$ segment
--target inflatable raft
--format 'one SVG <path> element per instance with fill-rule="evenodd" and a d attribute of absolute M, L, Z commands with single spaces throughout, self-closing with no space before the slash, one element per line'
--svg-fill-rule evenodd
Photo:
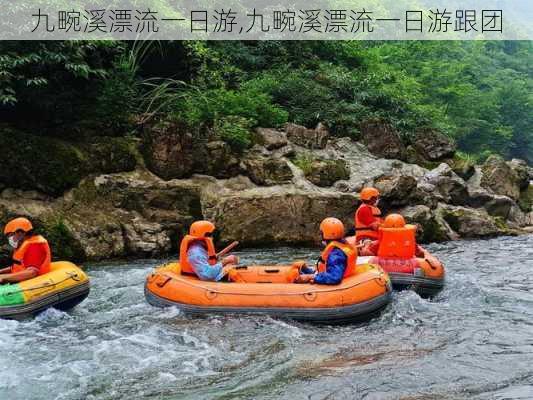
<path fill-rule="evenodd" d="M 179 263 L 170 263 L 157 269 L 147 277 L 145 285 L 145 297 L 150 304 L 161 307 L 175 306 L 188 314 L 194 315 L 239 313 L 252 314 L 267 314 L 272 316 L 316 323 L 336 324 L 367 320 L 380 312 L 391 301 L 391 285 L 388 276 L 380 267 L 367 264 L 357 266 L 357 273 L 343 280 L 339 285 L 331 286 L 311 284 L 298 284 L 292 283 L 298 274 L 298 263 L 291 266 L 240 266 L 230 274 L 231 282 L 204 282 L 193 276 L 181 274 Z"/>
<path fill-rule="evenodd" d="M 387 272 L 391 280 L 393 288 L 397 290 L 411 289 L 423 297 L 430 297 L 435 295 L 444 288 L 445 278 L 445 272 L 444 267 L 440 261 L 425 250 L 425 258 L 414 258 L 406 260 L 388 259 L 376 257 L 358 257 L 357 263 L 370 263 L 379 265 Z"/>
<path fill-rule="evenodd" d="M 61 261 L 51 263 L 51 269 L 49 273 L 19 283 L 0 285 L 0 318 L 21 319 L 30 317 L 50 307 L 66 310 L 76 306 L 88 296 L 90 289 L 89 279 L 82 270 L 70 262 Z"/>

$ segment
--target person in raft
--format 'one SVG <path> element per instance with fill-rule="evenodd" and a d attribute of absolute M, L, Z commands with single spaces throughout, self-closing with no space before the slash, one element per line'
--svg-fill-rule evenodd
<path fill-rule="evenodd" d="M 381 211 L 378 207 L 379 197 L 380 194 L 378 190 L 372 187 L 364 187 L 360 193 L 360 199 L 362 203 L 356 211 L 355 216 L 356 241 L 361 242 L 365 240 L 376 240 L 378 237 L 378 227 L 382 224 Z"/>
<path fill-rule="evenodd" d="M 343 223 L 339 220 L 335 218 L 325 218 L 320 225 L 320 229 L 322 240 L 322 244 L 325 246 L 318 261 L 316 271 L 306 266 L 302 267 L 300 276 L 296 279 L 296 283 L 309 283 L 333 285 L 339 284 L 345 278 L 355 274 L 357 253 L 356 249 L 345 241 L 345 231 Z"/>
<path fill-rule="evenodd" d="M 416 228 L 414 225 L 407 225 L 403 216 L 399 214 L 390 214 L 385 218 L 380 230 L 380 238 L 371 242 L 369 241 L 365 242 L 359 252 L 360 256 L 377 256 L 384 255 L 389 258 L 394 254 L 400 258 L 405 254 L 412 254 L 414 244 L 414 255 L 420 258 L 424 258 L 424 251 L 416 242 L 415 236 Z"/>
<path fill-rule="evenodd" d="M 208 221 L 195 221 L 190 227 L 189 234 L 184 237 L 180 245 L 180 265 L 182 274 L 196 275 L 200 280 L 209 281 L 221 281 L 227 274 L 239 261 L 237 256 L 233 255 L 226 256 L 219 262 L 218 262 L 214 244 L 213 235 L 216 229 L 214 224 Z"/>
<path fill-rule="evenodd" d="M 50 271 L 51 255 L 51 251 L 48 243 L 46 239 L 40 235 L 34 233 L 32 223 L 26 218 L 20 217 L 12 220 L 5 226 L 4 233 L 7 237 L 9 244 L 13 248 L 12 265 L 6 268 L 0 269 L 0 284 L 21 282 L 47 273 Z"/>

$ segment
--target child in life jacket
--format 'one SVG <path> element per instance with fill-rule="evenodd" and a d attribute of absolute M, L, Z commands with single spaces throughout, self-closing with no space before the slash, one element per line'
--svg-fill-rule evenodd
<path fill-rule="evenodd" d="M 420 258 L 424 258 L 424 250 L 417 244 L 415 239 L 416 227 L 413 225 L 407 225 L 403 216 L 399 214 L 390 214 L 385 219 L 379 231 L 379 239 L 371 242 L 364 243 L 360 251 L 360 256 L 375 256 L 389 258 L 411 258 L 413 255 Z"/>
<path fill-rule="evenodd" d="M 381 211 L 378 207 L 379 197 L 380 194 L 378 190 L 372 187 L 364 187 L 360 193 L 360 199 L 362 203 L 357 210 L 354 217 L 355 221 L 356 239 L 357 243 L 367 240 L 374 240 L 378 239 L 378 230 L 383 221 L 381 218 Z"/>
<path fill-rule="evenodd" d="M 295 283 L 311 283 L 333 285 L 341 283 L 343 279 L 355 274 L 357 253 L 356 249 L 345 241 L 345 231 L 343 223 L 339 220 L 335 218 L 325 218 L 320 225 L 320 230 L 324 249 L 322 252 L 316 270 L 306 266 L 302 267 L 300 276 L 296 279 Z"/>
<path fill-rule="evenodd" d="M 239 260 L 237 256 L 233 255 L 226 256 L 219 263 L 214 244 L 213 235 L 216 229 L 214 224 L 208 221 L 196 221 L 190 227 L 189 234 L 184 237 L 180 245 L 180 265 L 182 274 L 196 275 L 200 280 L 209 281 L 219 281 L 223 280 L 231 269 L 238 264 Z"/>
<path fill-rule="evenodd" d="M 14 283 L 24 281 L 49 272 L 51 261 L 51 251 L 48 243 L 46 239 L 40 235 L 34 233 L 32 223 L 26 218 L 20 217 L 12 220 L 5 225 L 4 232 L 10 245 L 13 249 L 12 261 L 12 265 L 6 268 L 0 269 L 0 284 L 5 283 Z"/>

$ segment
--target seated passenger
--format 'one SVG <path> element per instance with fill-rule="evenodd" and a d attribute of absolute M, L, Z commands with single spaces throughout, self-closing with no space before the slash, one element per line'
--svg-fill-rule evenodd
<path fill-rule="evenodd" d="M 213 239 L 215 228 L 214 224 L 208 221 L 196 221 L 190 227 L 189 234 L 184 237 L 180 245 L 180 265 L 182 274 L 195 274 L 200 280 L 209 281 L 219 281 L 223 279 L 230 269 L 234 267 L 239 261 L 237 256 L 231 255 L 224 257 L 221 262 L 218 262 Z"/>
<path fill-rule="evenodd" d="M 34 233 L 32 223 L 26 218 L 20 217 L 12 220 L 5 226 L 4 233 L 6 235 L 10 245 L 13 249 L 13 253 L 12 257 L 13 263 L 10 267 L 0 269 L 0 284 L 21 282 L 49 272 L 50 271 L 51 253 L 47 240 L 43 237 Z"/>
<path fill-rule="evenodd" d="M 374 241 L 365 243 L 360 251 L 360 256 L 375 256 L 387 258 L 411 258 L 415 256 L 420 258 L 424 258 L 424 251 L 420 246 L 416 244 L 416 237 L 415 239 L 416 227 L 413 225 L 406 225 L 404 217 L 399 214 L 390 214 L 385 219 L 383 224 L 379 230 L 379 239 Z"/>
<path fill-rule="evenodd" d="M 381 211 L 377 206 L 379 201 L 379 191 L 372 187 L 364 187 L 360 193 L 360 199 L 362 203 L 356 211 L 355 216 L 356 242 L 361 242 L 365 240 L 374 240 L 378 238 L 378 227 L 382 224 Z"/>
<path fill-rule="evenodd" d="M 345 232 L 343 223 L 339 220 L 335 218 L 326 218 L 321 223 L 320 228 L 322 243 L 325 247 L 321 254 L 316 271 L 308 267 L 302 267 L 301 274 L 296 281 L 298 283 L 310 283 L 334 285 L 339 284 L 345 278 L 355 274 L 357 253 L 355 249 L 344 240 Z"/>

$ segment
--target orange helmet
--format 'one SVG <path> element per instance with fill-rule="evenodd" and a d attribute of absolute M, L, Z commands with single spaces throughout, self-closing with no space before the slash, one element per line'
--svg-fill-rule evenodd
<path fill-rule="evenodd" d="M 320 225 L 320 231 L 324 240 L 335 240 L 344 238 L 345 231 L 343 223 L 339 219 L 330 217 L 323 220 Z"/>
<path fill-rule="evenodd" d="M 209 221 L 201 220 L 202 221 L 197 221 L 192 224 L 191 224 L 189 232 L 190 235 L 198 238 L 202 238 L 210 236 L 209 234 L 212 234 L 215 230 L 215 225 Z"/>
<path fill-rule="evenodd" d="M 19 217 L 12 220 L 7 223 L 4 229 L 4 234 L 6 235 L 14 233 L 17 231 L 21 230 L 25 232 L 29 232 L 29 231 L 33 230 L 33 226 L 31 222 L 26 218 L 22 217 Z"/>
<path fill-rule="evenodd" d="M 360 195 L 360 200 L 365 201 L 367 201 L 371 199 L 371 198 L 375 198 L 379 197 L 380 193 L 379 192 L 376 188 L 370 187 L 366 187 L 361 190 Z"/>
<path fill-rule="evenodd" d="M 389 214 L 385 219 L 383 225 L 384 228 L 401 228 L 405 227 L 406 223 L 406 222 L 403 216 L 399 214 Z"/>

